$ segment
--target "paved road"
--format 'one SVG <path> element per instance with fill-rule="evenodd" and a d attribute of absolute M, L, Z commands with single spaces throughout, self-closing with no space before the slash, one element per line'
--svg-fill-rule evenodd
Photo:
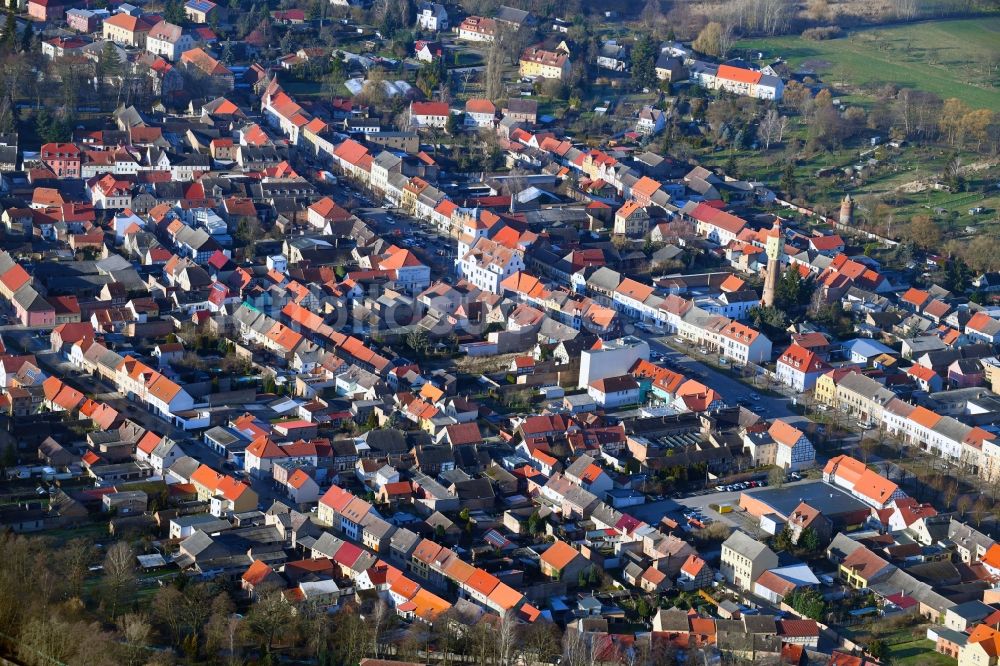
<path fill-rule="evenodd" d="M 765 418 L 783 418 L 791 422 L 804 421 L 805 418 L 792 412 L 790 408 L 791 398 L 783 397 L 775 397 L 762 393 L 740 381 L 729 372 L 720 371 L 676 349 L 681 346 L 674 342 L 672 336 L 658 336 L 640 331 L 635 334 L 647 341 L 653 351 L 658 352 L 681 368 L 687 370 L 689 375 L 704 377 L 700 381 L 720 393 L 728 404 L 744 403 L 751 406 L 754 412 Z M 755 401 L 751 398 L 756 394 L 760 399 Z"/>
<path fill-rule="evenodd" d="M 122 396 L 110 385 L 81 371 L 55 353 L 50 351 L 48 338 L 39 338 L 28 331 L 16 332 L 7 333 L 7 339 L 19 342 L 26 341 L 29 348 L 45 371 L 49 374 L 57 377 L 74 388 L 94 398 L 110 405 L 129 418 L 146 428 L 168 436 L 178 441 L 188 438 L 190 434 L 152 413 L 145 410 L 141 405 Z"/>

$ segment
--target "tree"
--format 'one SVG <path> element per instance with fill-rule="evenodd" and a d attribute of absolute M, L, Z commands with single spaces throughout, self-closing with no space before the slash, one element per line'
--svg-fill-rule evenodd
<path fill-rule="evenodd" d="M 889 652 L 888 646 L 884 640 L 880 639 L 874 639 L 869 644 L 866 651 L 872 658 L 880 662 L 882 662 L 888 656 Z"/>
<path fill-rule="evenodd" d="M 408 347 L 416 353 L 420 354 L 425 352 L 429 344 L 428 335 L 426 329 L 418 326 L 409 332 L 406 337 L 406 343 Z"/>
<path fill-rule="evenodd" d="M 483 72 L 484 80 L 484 93 L 487 98 L 496 101 L 503 93 L 503 64 L 504 54 L 502 41 L 505 36 L 505 31 L 498 31 L 493 42 L 487 52 L 485 67 Z"/>
<path fill-rule="evenodd" d="M 21 33 L 20 50 L 22 53 L 26 53 L 30 52 L 33 44 L 33 22 L 29 20 L 25 22 L 25 27 Z"/>
<path fill-rule="evenodd" d="M 812 554 L 817 554 L 821 547 L 819 536 L 815 529 L 811 527 L 806 527 L 801 531 L 798 541 L 798 545 L 804 550 Z"/>
<path fill-rule="evenodd" d="M 819 591 L 813 588 L 807 588 L 805 589 L 797 589 L 785 598 L 785 602 L 804 617 L 819 621 L 823 619 L 826 613 L 826 603 Z"/>
<path fill-rule="evenodd" d="M 127 613 L 118 619 L 118 627 L 126 650 L 128 666 L 137 666 L 145 662 L 145 653 L 150 643 L 152 628 L 146 616 L 140 613 Z"/>
<path fill-rule="evenodd" d="M 780 185 L 786 196 L 790 198 L 794 196 L 796 187 L 796 180 L 794 168 L 794 164 L 791 162 L 787 162 L 783 170 Z"/>
<path fill-rule="evenodd" d="M 109 614 L 110 618 L 116 618 L 119 607 L 131 591 L 136 581 L 135 566 L 135 555 L 133 549 L 127 542 L 117 541 L 108 550 L 103 563 L 104 584 L 108 594 L 107 598 L 111 605 Z"/>
<path fill-rule="evenodd" d="M 786 477 L 786 472 L 783 468 L 775 466 L 768 473 L 768 485 L 772 487 L 779 488 L 785 483 Z"/>
<path fill-rule="evenodd" d="M 652 88 L 656 83 L 656 75 L 655 64 L 658 54 L 657 48 L 649 34 L 645 34 L 636 43 L 632 51 L 631 59 L 632 71 L 632 80 L 637 88 Z"/>
<path fill-rule="evenodd" d="M 932 250 L 936 251 L 940 246 L 942 241 L 942 234 L 940 229 L 930 216 L 921 214 L 913 217 L 910 222 L 907 229 L 907 235 L 914 245 L 927 250 Z"/>
<path fill-rule="evenodd" d="M 769 149 L 772 143 L 777 143 L 781 141 L 788 122 L 787 117 L 781 116 L 776 109 L 770 109 L 760 121 L 758 125 L 757 135 L 759 140 L 764 143 L 765 150 Z"/>
<path fill-rule="evenodd" d="M 721 23 L 715 22 L 710 22 L 700 31 L 696 39 L 692 43 L 692 47 L 699 52 L 709 55 L 718 57 L 722 56 L 722 48 L 723 34 L 725 30 Z"/>
<path fill-rule="evenodd" d="M 16 20 L 13 10 L 8 9 L 6 19 L 3 36 L 0 39 L 0 48 L 4 51 L 13 51 L 16 40 Z"/>
<path fill-rule="evenodd" d="M 281 631 L 288 626 L 293 618 L 292 608 L 284 599 L 282 593 L 278 590 L 267 590 L 258 596 L 258 600 L 254 603 L 246 617 L 248 627 L 258 639 L 260 645 L 269 656 L 273 647 L 274 641 Z"/>

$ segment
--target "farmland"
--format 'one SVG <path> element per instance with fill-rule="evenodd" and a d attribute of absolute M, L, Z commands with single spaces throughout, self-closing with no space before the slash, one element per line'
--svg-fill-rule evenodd
<path fill-rule="evenodd" d="M 816 77 L 849 93 L 858 93 L 889 84 L 932 92 L 943 98 L 957 97 L 972 107 L 995 109 L 1000 108 L 1000 16 L 980 19 L 937 21 L 853 31 L 838 39 L 819 41 L 790 36 L 741 41 L 737 46 L 749 52 L 762 52 L 765 59 L 784 58 L 795 71 L 812 72 Z"/>

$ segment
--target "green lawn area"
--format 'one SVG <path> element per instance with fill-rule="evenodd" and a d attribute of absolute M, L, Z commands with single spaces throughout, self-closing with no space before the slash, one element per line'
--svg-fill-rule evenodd
<path fill-rule="evenodd" d="M 924 639 L 890 645 L 891 663 L 897 666 L 955 666 L 956 661 L 945 655 L 936 652 L 932 641 Z"/>
<path fill-rule="evenodd" d="M 802 67 L 814 71 L 821 80 L 837 86 L 869 88 L 888 83 L 935 93 L 943 98 L 957 97 L 975 108 L 1000 109 L 1000 73 L 987 71 L 987 63 L 996 62 L 1000 43 L 1000 17 L 992 16 L 976 19 L 925 22 L 886 28 L 872 28 L 854 31 L 839 39 L 816 41 L 790 36 L 740 41 L 737 47 L 763 52 L 766 58 L 783 57 L 796 69 Z"/>

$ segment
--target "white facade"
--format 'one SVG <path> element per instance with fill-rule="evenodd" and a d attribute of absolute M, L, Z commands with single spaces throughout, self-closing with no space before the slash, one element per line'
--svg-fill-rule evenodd
<path fill-rule="evenodd" d="M 591 383 L 597 380 L 620 375 L 634 364 L 639 359 L 648 360 L 650 353 L 649 345 L 644 341 L 635 337 L 630 336 L 605 342 L 597 349 L 584 350 L 581 354 L 578 388 L 589 389 Z"/>

